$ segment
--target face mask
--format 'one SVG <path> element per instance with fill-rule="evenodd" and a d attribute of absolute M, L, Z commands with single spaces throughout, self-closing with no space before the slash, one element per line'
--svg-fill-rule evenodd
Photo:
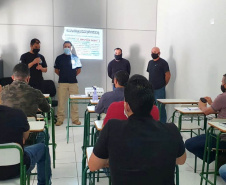
<path fill-rule="evenodd" d="M 224 85 L 221 85 L 221 90 L 224 94 L 225 90 Z"/>
<path fill-rule="evenodd" d="M 71 53 L 71 52 L 70 48 L 64 48 L 64 52 L 66 55 L 70 55 Z"/>
<path fill-rule="evenodd" d="M 114 56 L 116 60 L 120 60 L 122 58 L 122 54 L 120 55 L 114 55 Z"/>
<path fill-rule="evenodd" d="M 153 59 L 157 59 L 159 56 L 159 54 L 152 53 L 151 55 Z"/>
<path fill-rule="evenodd" d="M 33 53 L 37 55 L 40 50 L 41 49 L 33 49 Z"/>

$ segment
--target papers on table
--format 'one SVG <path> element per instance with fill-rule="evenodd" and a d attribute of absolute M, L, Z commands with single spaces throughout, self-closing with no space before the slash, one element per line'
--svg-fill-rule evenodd
<path fill-rule="evenodd" d="M 95 111 L 95 106 L 87 106 L 88 111 L 91 112 Z"/>
<path fill-rule="evenodd" d="M 70 98 L 87 98 L 89 96 L 83 95 L 70 95 Z"/>
<path fill-rule="evenodd" d="M 201 110 L 197 107 L 185 107 L 187 108 L 183 108 L 183 110 L 188 110 L 193 111 L 196 110 L 194 111 Z"/>

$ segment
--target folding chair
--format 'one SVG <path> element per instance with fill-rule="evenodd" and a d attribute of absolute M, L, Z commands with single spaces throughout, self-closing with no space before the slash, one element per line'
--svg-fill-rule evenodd
<path fill-rule="evenodd" d="M 7 166 L 11 165 L 20 164 L 20 176 L 19 178 L 9 179 L 11 180 L 0 181 L 0 184 L 3 185 L 26 185 L 26 165 L 24 165 L 23 160 L 23 150 L 21 146 L 19 144 L 15 143 L 7 143 L 5 144 L 0 144 L 0 166 Z"/>

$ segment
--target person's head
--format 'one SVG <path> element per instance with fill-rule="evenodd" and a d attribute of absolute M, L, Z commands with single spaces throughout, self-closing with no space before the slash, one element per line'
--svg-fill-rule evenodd
<path fill-rule="evenodd" d="M 28 83 L 30 78 L 30 71 L 27 65 L 22 63 L 18 64 L 14 67 L 13 72 L 12 79 L 15 80 L 24 81 Z"/>
<path fill-rule="evenodd" d="M 114 54 L 115 60 L 120 60 L 122 57 L 122 49 L 120 48 L 115 48 L 114 50 Z"/>
<path fill-rule="evenodd" d="M 222 92 L 226 92 L 226 74 L 224 74 L 222 79 L 221 88 Z"/>
<path fill-rule="evenodd" d="M 149 116 L 153 106 L 154 102 L 154 97 L 152 85 L 150 83 L 144 76 L 136 74 L 137 75 L 134 75 L 129 79 L 127 84 L 125 87 L 124 94 L 125 98 L 124 103 L 124 109 L 127 115 L 129 116 L 132 114 L 134 114 L 138 116 Z"/>
<path fill-rule="evenodd" d="M 72 47 L 72 43 L 69 41 L 65 41 L 63 45 L 64 53 L 64 54 L 69 55 L 71 55 Z"/>
<path fill-rule="evenodd" d="M 38 53 L 40 50 L 40 41 L 37 39 L 35 38 L 31 40 L 30 43 L 31 52 L 35 54 L 39 54 Z"/>
<path fill-rule="evenodd" d="M 153 47 L 151 51 L 151 55 L 154 60 L 158 60 L 160 56 L 160 49 L 157 47 Z"/>
<path fill-rule="evenodd" d="M 114 78 L 114 83 L 116 88 L 119 87 L 124 87 L 127 83 L 129 78 L 129 74 L 125 71 L 119 71 L 115 73 Z"/>

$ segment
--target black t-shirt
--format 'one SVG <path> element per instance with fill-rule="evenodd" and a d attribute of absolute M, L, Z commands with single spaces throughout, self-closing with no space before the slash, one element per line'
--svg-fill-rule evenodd
<path fill-rule="evenodd" d="M 123 70 L 121 71 L 126 71 L 130 76 L 130 71 L 131 69 L 129 61 L 123 58 L 121 59 L 119 60 L 121 61 L 116 61 L 114 58 L 108 65 L 108 76 L 112 79 L 112 83 L 113 83 L 114 75 L 116 72 Z"/>
<path fill-rule="evenodd" d="M 42 72 L 41 70 L 37 70 L 36 68 L 38 64 L 33 65 L 30 69 L 30 78 L 31 76 L 29 83 L 32 87 L 40 89 L 41 88 L 40 86 L 43 80 Z M 21 56 L 20 61 L 23 63 L 28 65 L 28 64 L 32 62 L 35 58 L 40 57 L 41 61 L 39 64 L 40 66 L 41 64 L 43 68 L 46 68 L 47 66 L 44 56 L 40 54 L 36 55 L 29 52 L 26 53 L 22 55 Z"/>
<path fill-rule="evenodd" d="M 78 69 L 82 67 L 77 67 L 73 69 L 72 68 L 72 62 L 73 60 L 76 64 L 80 64 L 77 66 L 81 66 L 80 59 L 76 56 L 72 54 L 72 55 L 61 54 L 56 58 L 54 67 L 55 69 L 59 69 L 59 83 L 78 83 L 76 76 L 77 76 L 77 69 Z"/>
<path fill-rule="evenodd" d="M 167 62 L 164 59 L 160 58 L 156 61 L 152 60 L 149 61 L 147 69 L 147 72 L 149 72 L 149 81 L 152 85 L 155 90 L 164 87 L 166 85 L 165 78 L 165 73 L 169 71 L 169 67 Z"/>
<path fill-rule="evenodd" d="M 29 130 L 29 126 L 26 115 L 22 112 L 22 110 L 12 108 L 5 106 L 0 105 L 0 144 L 10 143 L 14 142 L 20 144 L 23 148 L 23 133 Z M 12 178 L 18 176 L 20 173 L 20 166 L 18 163 L 17 165 L 5 166 L 1 166 L 0 169 L 0 180 L 3 180 Z M 24 152 L 24 163 L 28 166 L 26 167 L 30 166 L 30 158 Z"/>
<path fill-rule="evenodd" d="M 180 134 L 176 126 L 172 123 L 167 123 L 167 124 L 156 121 L 151 117 L 137 117 L 133 115 L 127 120 L 110 119 L 103 129 L 93 151 L 98 158 L 105 159 L 109 158 L 109 162 L 112 182 L 113 185 L 148 185 L 152 184 L 159 185 L 174 185 L 174 174 L 176 159 L 184 154 L 185 150 L 184 143 Z"/>

